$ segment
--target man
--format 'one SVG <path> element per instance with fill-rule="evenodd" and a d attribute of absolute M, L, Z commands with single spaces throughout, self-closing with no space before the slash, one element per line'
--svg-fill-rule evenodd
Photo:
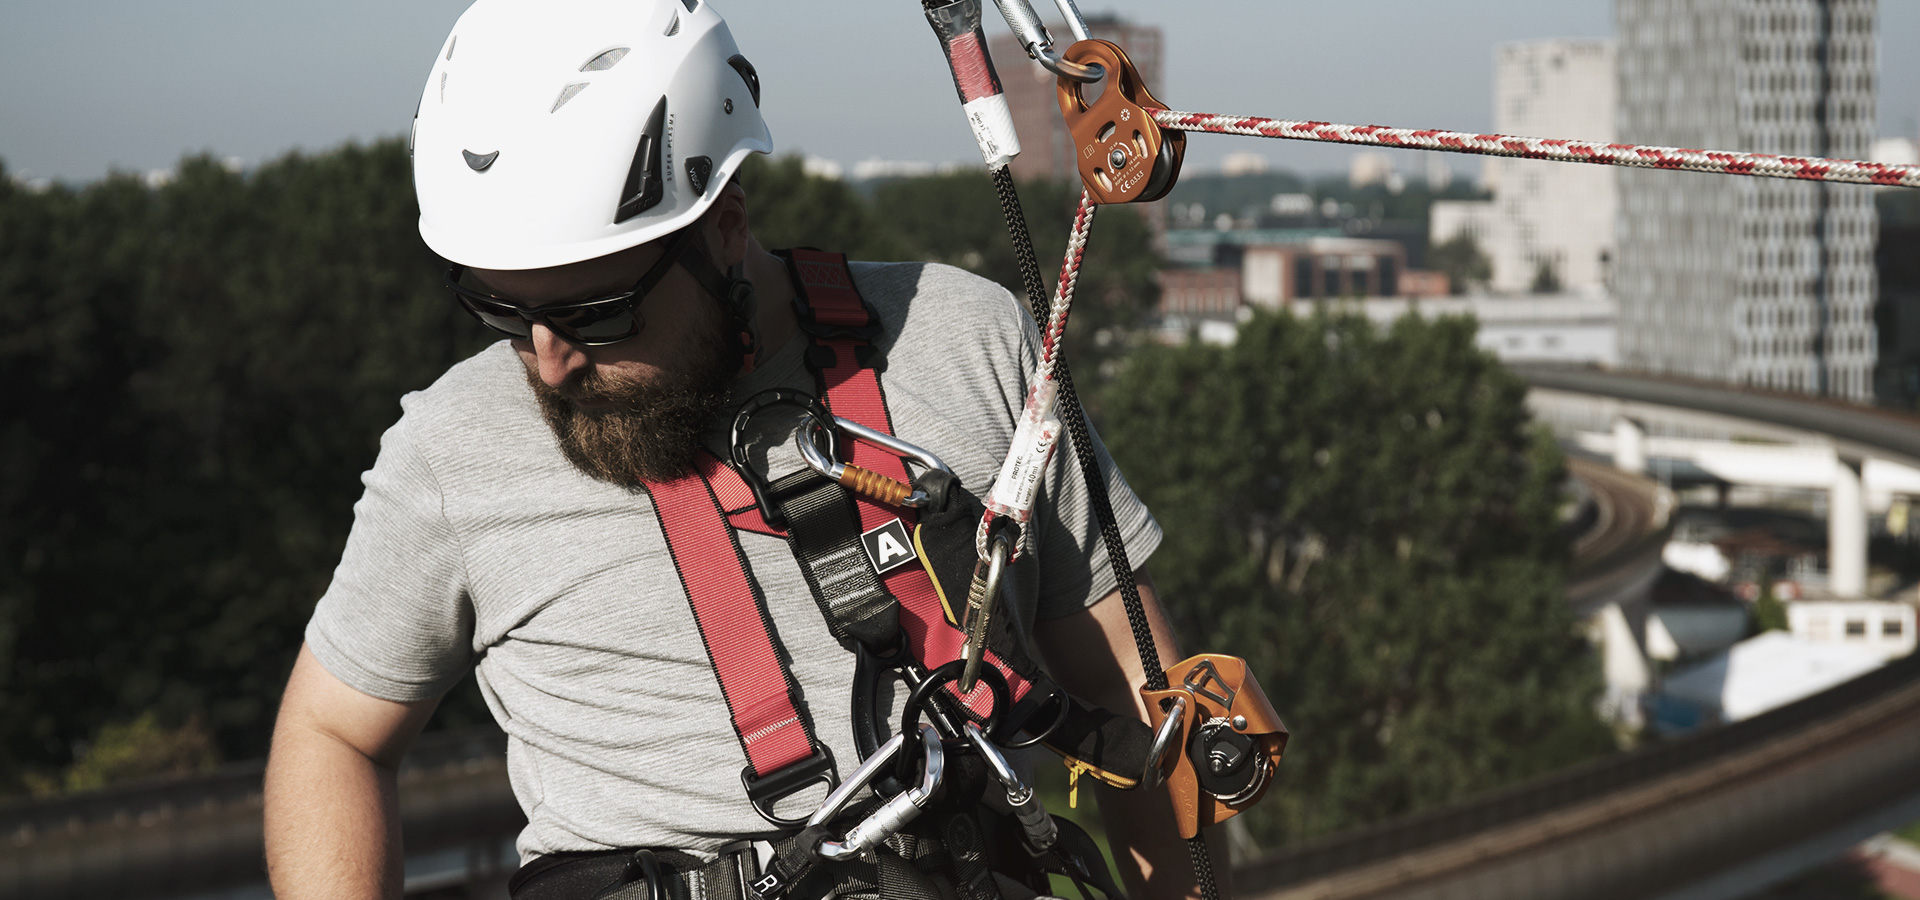
<path fill-rule="evenodd" d="M 740 749 L 647 488 L 685 475 L 703 452 L 727 453 L 727 425 L 739 401 L 771 386 L 819 392 L 794 312 L 795 271 L 752 238 L 747 192 L 731 178 L 748 152 L 770 152 L 757 77 L 714 10 L 699 0 L 480 1 L 457 22 L 428 79 L 412 142 L 423 238 L 452 263 L 455 295 L 479 320 L 508 337 L 402 401 L 404 416 L 384 437 L 341 564 L 310 625 L 280 708 L 266 784 L 268 863 L 279 898 L 397 897 L 401 886 L 394 769 L 442 694 L 472 669 L 509 740 L 509 774 L 529 822 L 519 841 L 523 863 L 558 854 L 651 848 L 709 855 L 733 840 L 777 835 L 742 793 Z M 881 320 L 886 409 L 897 435 L 943 456 L 968 488 L 983 494 L 1007 449 L 1038 350 L 1032 323 L 1004 289 L 949 267 L 856 264 L 854 283 Z M 1138 657 L 1078 479 L 1056 458 L 1030 531 L 1030 549 L 1008 575 L 1006 612 L 1060 685 L 1089 702 L 1145 719 Z M 847 713 L 853 657 L 831 635 L 784 540 L 745 532 L 736 537 L 813 728 L 846 773 L 858 764 Z M 1188 896 L 1195 881 L 1163 793 L 1103 791 L 1099 801 L 1130 892 L 1139 898 Z M 749 435 L 752 465 L 776 476 L 799 469 L 790 423 L 767 415 Z M 1158 530 L 1101 450 L 1114 505 L 1135 560 L 1157 545 Z M 1143 594 L 1165 664 L 1179 657 L 1143 572 Z"/>

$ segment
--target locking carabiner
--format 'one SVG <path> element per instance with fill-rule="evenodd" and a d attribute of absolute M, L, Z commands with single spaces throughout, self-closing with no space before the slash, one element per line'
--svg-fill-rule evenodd
<path fill-rule="evenodd" d="M 837 458 L 837 445 L 832 432 L 826 429 L 821 418 L 811 415 L 797 436 L 797 446 L 804 462 L 816 472 L 867 498 L 896 507 L 924 508 L 931 500 L 926 493 L 887 476 L 843 462 Z M 911 457 L 927 468 L 952 474 L 952 470 L 937 456 L 923 448 L 846 418 L 828 417 L 833 426 L 857 440 L 884 448 L 896 454 Z M 826 431 L 826 449 L 821 447 L 815 436 Z"/>
<path fill-rule="evenodd" d="M 945 753 L 939 735 L 931 725 L 920 725 L 918 738 L 924 752 L 922 776 L 918 783 L 887 800 L 882 806 L 846 832 L 843 839 L 823 841 L 811 850 L 820 859 L 831 862 L 860 856 L 886 840 L 919 815 L 931 800 L 944 779 Z M 895 735 L 884 744 L 830 794 L 807 822 L 808 828 L 825 826 L 840 814 L 855 796 L 891 764 L 907 742 L 905 733 Z"/>
<path fill-rule="evenodd" d="M 1055 48 L 1052 37 L 1028 0 L 995 0 L 996 5 L 1028 55 L 1057 76 L 1083 83 L 1099 82 L 1107 71 L 1098 63 L 1085 64 L 1065 59 Z M 1055 0 L 1076 41 L 1087 40 L 1090 36 L 1084 20 L 1071 0 Z"/>
<path fill-rule="evenodd" d="M 963 613 L 966 640 L 963 650 L 964 667 L 958 685 L 959 692 L 964 695 L 973 690 L 984 656 L 992 612 L 999 599 L 1000 587 L 1006 567 L 1012 554 L 1014 543 L 1009 529 L 1001 528 L 994 532 L 987 557 L 977 561 L 969 591 L 968 601 Z"/>
<path fill-rule="evenodd" d="M 982 757 L 992 777 L 1004 787 L 1006 801 L 1021 824 L 1024 838 L 1031 853 L 1040 854 L 1051 848 L 1058 840 L 1058 829 L 1033 789 L 1021 780 L 1003 753 L 975 723 L 967 722 L 964 727 L 967 740 Z"/>

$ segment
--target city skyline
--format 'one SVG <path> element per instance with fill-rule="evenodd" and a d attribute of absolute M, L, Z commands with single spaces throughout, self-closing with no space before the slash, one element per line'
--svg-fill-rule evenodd
<path fill-rule="evenodd" d="M 262 7 L 233 0 L 191 0 L 159 7 L 122 0 L 85 4 L 13 5 L 0 40 L 0 158 L 14 177 L 90 181 L 113 169 L 136 172 L 172 167 L 182 155 L 205 152 L 254 164 L 298 148 L 308 152 L 404 133 L 427 61 L 462 9 L 465 0 L 424 0 L 396 5 L 350 0 L 324 8 Z M 1155 92 L 1179 108 L 1463 130 L 1491 129 L 1494 47 L 1524 39 L 1611 36 L 1614 5 L 1608 0 L 1545 4 L 1492 0 L 1443 8 L 1401 0 L 1313 6 L 1232 0 L 1183 7 L 1181 16 L 1146 0 L 1117 0 L 1084 8 L 1088 14 L 1111 13 L 1166 31 L 1166 83 Z M 928 29 L 916 10 L 901 3 L 851 3 L 852 13 L 829 17 L 791 5 L 741 2 L 721 6 L 768 84 L 768 113 L 779 152 L 825 157 L 849 167 L 867 158 L 968 162 L 977 159 Z M 1229 153 L 1258 152 L 1277 168 L 1319 173 L 1344 171 L 1351 148 L 1206 137 L 1191 142 L 1190 165 L 1211 170 Z M 1882 52 L 1881 134 L 1920 133 L 1920 58 Z M 1920 41 L 1920 7 L 1886 4 L 1881 16 L 1885 47 Z M 1419 173 L 1425 161 L 1396 150 L 1398 168 Z M 1457 173 L 1478 172 L 1479 160 L 1448 156 Z M 820 52 L 847 43 L 857 33 L 859 53 Z M 989 7 L 988 35 L 1006 31 Z M 832 103 L 809 102 L 830 88 L 839 92 Z M 1299 40 L 1310 33 L 1349 39 Z M 1002 68 L 1031 64 L 1001 58 Z"/>

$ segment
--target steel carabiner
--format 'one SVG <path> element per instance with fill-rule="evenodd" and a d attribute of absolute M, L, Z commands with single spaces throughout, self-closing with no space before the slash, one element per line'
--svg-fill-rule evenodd
<path fill-rule="evenodd" d="M 810 417 L 796 437 L 797 447 L 804 462 L 816 472 L 867 498 L 896 507 L 920 508 L 930 503 L 930 497 L 923 491 L 884 475 L 838 460 L 837 444 L 831 431 L 827 435 L 827 447 L 822 449 L 814 436 L 826 429 L 820 417 Z M 830 416 L 832 425 L 857 440 L 886 449 L 896 454 L 911 457 L 927 468 L 952 474 L 952 470 L 939 457 L 919 446 L 845 418 Z"/>
<path fill-rule="evenodd" d="M 931 725 L 920 725 L 918 738 L 924 752 L 924 768 L 919 782 L 891 798 L 848 831 L 840 841 L 826 840 L 811 849 L 821 859 L 830 862 L 858 857 L 885 841 L 917 816 L 928 804 L 944 779 L 945 752 L 938 734 Z M 807 822 L 808 828 L 825 826 L 841 813 L 854 797 L 892 763 L 908 741 L 904 733 L 895 735 L 884 744 L 830 794 Z"/>
<path fill-rule="evenodd" d="M 1098 63 L 1084 64 L 1067 60 L 1055 49 L 1052 37 L 1028 0 L 995 0 L 996 5 L 1019 41 L 1030 57 L 1057 76 L 1083 83 L 1099 82 L 1107 71 Z M 1090 35 L 1084 20 L 1071 0 L 1054 0 L 1061 11 L 1076 41 L 1089 39 Z"/>

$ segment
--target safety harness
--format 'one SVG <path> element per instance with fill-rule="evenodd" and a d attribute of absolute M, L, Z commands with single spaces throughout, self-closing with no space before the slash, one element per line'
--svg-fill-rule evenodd
<path fill-rule="evenodd" d="M 795 306 L 820 397 L 779 389 L 748 399 L 735 419 L 733 464 L 707 453 L 683 476 L 647 487 L 745 757 L 741 784 L 755 810 L 787 835 L 777 842 L 740 845 L 705 863 L 683 853 L 647 850 L 546 855 L 515 875 L 515 898 L 627 897 L 765 900 L 822 894 L 999 900 L 995 868 L 1045 893 L 1045 874 L 1057 872 L 1116 899 L 1120 893 L 1092 840 L 1076 827 L 1047 815 L 999 749 L 1070 737 L 1088 757 L 1127 755 L 1138 772 L 1151 737 L 1144 725 L 1072 702 L 1000 628 L 984 654 L 984 676 L 965 693 L 957 689 L 965 643 L 952 589 L 968 579 L 981 507 L 933 455 L 895 439 L 880 381 L 879 320 L 855 289 L 844 255 L 811 250 L 783 251 L 796 291 Z M 830 750 L 818 738 L 780 655 L 763 594 L 740 547 L 739 530 L 786 538 L 831 632 L 857 654 L 853 720 L 861 766 L 843 780 Z M 768 483 L 747 461 L 741 436 L 753 416 L 782 405 L 805 412 L 801 441 L 826 443 L 829 476 L 810 468 Z M 787 818 L 774 811 L 779 801 L 818 783 L 832 792 L 812 816 Z M 877 685 L 890 677 L 908 689 L 899 727 L 880 721 Z M 1012 816 L 984 813 L 978 799 L 998 784 Z M 1031 720 L 1048 726 L 1020 743 L 1008 741 Z M 902 455 L 919 458 L 925 470 L 911 478 Z M 841 463 L 839 431 L 856 434 Z M 923 714 L 939 727 L 917 724 Z"/>

